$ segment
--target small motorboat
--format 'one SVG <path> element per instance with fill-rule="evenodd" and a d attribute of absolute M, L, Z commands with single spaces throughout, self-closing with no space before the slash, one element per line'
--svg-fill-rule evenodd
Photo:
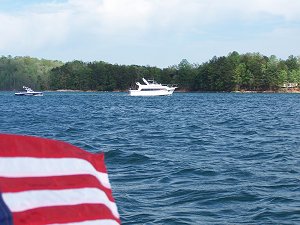
<path fill-rule="evenodd" d="M 15 93 L 16 96 L 43 96 L 43 92 L 40 92 L 34 91 L 30 88 L 25 86 L 23 86 L 23 89 L 25 89 L 25 91 L 23 91 Z"/>

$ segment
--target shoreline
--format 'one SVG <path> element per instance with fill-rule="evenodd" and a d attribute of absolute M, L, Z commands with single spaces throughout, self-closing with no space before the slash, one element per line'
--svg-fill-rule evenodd
<path fill-rule="evenodd" d="M 236 93 L 300 93 L 300 89 L 299 88 L 295 88 L 285 89 L 282 88 L 276 91 L 269 90 L 263 91 L 236 91 Z"/>
<path fill-rule="evenodd" d="M 174 93 L 178 92 L 176 93 L 243 93 L 241 94 L 246 93 L 271 93 L 269 94 L 275 93 L 273 94 L 280 93 L 300 93 L 300 88 L 295 88 L 293 89 L 287 89 L 289 90 L 284 89 L 280 89 L 275 91 L 273 90 L 267 90 L 261 91 L 249 90 L 231 91 L 195 91 L 179 90 L 174 92 Z"/>
<path fill-rule="evenodd" d="M 269 94 L 275 93 L 273 94 L 280 93 L 300 93 L 300 88 L 292 88 L 290 89 L 281 89 L 274 91 L 275 90 L 256 91 L 249 90 L 231 91 L 197 91 L 179 90 L 178 90 L 173 93 L 242 93 L 240 94 L 249 93 L 271 93 Z M 45 90 L 42 92 L 104 92 L 120 93 L 124 92 L 124 93 L 128 92 L 128 90 L 120 91 L 122 90 L 106 91 L 88 90 L 82 90 L 64 89 L 59 89 L 57 90 Z"/>

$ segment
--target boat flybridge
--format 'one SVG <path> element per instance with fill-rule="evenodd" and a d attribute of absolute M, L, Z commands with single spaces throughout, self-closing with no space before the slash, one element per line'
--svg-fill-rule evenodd
<path fill-rule="evenodd" d="M 23 89 L 25 89 L 25 91 L 23 91 L 15 93 L 16 96 L 43 96 L 43 92 L 40 92 L 34 91 L 30 88 L 25 86 L 23 86 Z"/>
<path fill-rule="evenodd" d="M 136 82 L 136 84 L 138 87 L 138 89 L 136 90 L 129 90 L 129 95 L 132 96 L 161 96 L 172 95 L 172 94 L 177 87 L 175 86 L 163 85 L 158 83 L 153 80 L 147 80 L 143 78 L 142 79 L 145 84 L 142 84 L 138 82 Z"/>

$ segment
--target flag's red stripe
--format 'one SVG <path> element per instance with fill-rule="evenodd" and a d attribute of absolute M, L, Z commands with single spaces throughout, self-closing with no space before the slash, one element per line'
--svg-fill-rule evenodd
<path fill-rule="evenodd" d="M 68 176 L 63 176 L 41 177 L 36 177 L 16 178 L 12 178 L 0 177 L 0 192 L 16 192 L 32 190 L 59 190 L 66 189 L 81 188 L 85 188 L 94 187 L 103 190 L 106 194 L 110 201 L 114 201 L 111 189 L 106 188 L 100 183 L 98 179 L 91 175 L 72 175 Z"/>
<path fill-rule="evenodd" d="M 29 136 L 11 135 L 7 134 L 0 134 L 0 147 L 1 145 L 0 157 L 17 157 L 15 156 L 24 157 L 52 158 L 78 158 L 86 160 L 90 162 L 98 171 L 106 173 L 106 168 L 104 162 L 104 154 L 93 154 L 85 151 L 77 147 L 67 143 L 59 141 L 42 138 L 33 137 Z"/>
<path fill-rule="evenodd" d="M 114 217 L 109 209 L 105 205 L 97 204 L 80 204 L 82 205 L 64 206 L 48 207 L 38 208 L 22 212 L 13 213 L 13 217 L 14 225 L 40 225 L 56 223 L 64 223 L 79 222 L 91 220 L 104 219 L 112 219 L 116 221 L 121 224 L 120 220 Z"/>

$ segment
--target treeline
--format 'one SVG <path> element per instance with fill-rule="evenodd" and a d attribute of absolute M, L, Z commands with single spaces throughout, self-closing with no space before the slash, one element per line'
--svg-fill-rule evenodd
<path fill-rule="evenodd" d="M 75 61 L 64 63 L 58 61 L 44 60 L 40 60 L 28 57 L 2 57 L 0 60 L 0 90 L 9 90 L 20 89 L 23 85 L 27 85 L 35 89 L 46 90 L 71 89 L 75 90 L 116 91 L 124 91 L 134 87 L 136 81 L 140 81 L 143 77 L 147 79 L 154 79 L 161 83 L 177 84 L 180 89 L 186 91 L 238 91 L 245 90 L 256 91 L 277 90 L 285 84 L 290 83 L 296 84 L 300 82 L 300 58 L 292 55 L 285 60 L 279 59 L 273 55 L 269 57 L 256 53 L 240 54 L 236 52 L 232 52 L 226 56 L 218 57 L 214 57 L 210 60 L 202 64 L 191 64 L 187 60 L 183 60 L 177 65 L 162 69 L 156 67 L 132 65 L 124 65 L 112 64 L 100 61 L 90 62 Z"/>
<path fill-rule="evenodd" d="M 28 86 L 34 89 L 43 90 L 50 89 L 50 82 L 49 78 L 50 72 L 53 68 L 58 67 L 63 65 L 63 63 L 58 61 L 39 59 L 28 57 L 12 57 L 10 56 L 6 57 L 2 56 L 0 59 L 0 90 L 4 90 L 8 91 L 13 90 L 17 90 L 22 88 L 22 86 Z"/>
<path fill-rule="evenodd" d="M 53 89 L 67 89 L 90 90 L 106 91 L 121 90 L 126 90 L 131 87 L 134 87 L 136 81 L 142 78 L 154 79 L 161 83 L 173 83 L 177 84 L 181 90 L 192 91 L 228 91 L 251 90 L 257 91 L 270 90 L 277 90 L 287 83 L 300 83 L 300 62 L 299 57 L 291 56 L 285 60 L 279 59 L 275 56 L 266 57 L 258 53 L 239 54 L 236 52 L 231 52 L 228 56 L 214 57 L 210 60 L 200 65 L 194 64 L 190 64 L 187 60 L 183 60 L 177 65 L 162 69 L 156 67 L 132 65 L 128 66 L 122 65 L 115 65 L 103 62 L 91 62 L 87 63 L 80 61 L 75 61 L 67 63 L 60 67 L 55 68 L 51 71 L 50 80 L 50 87 Z"/>
<path fill-rule="evenodd" d="M 115 65 L 100 61 L 101 62 L 91 62 L 87 63 L 80 61 L 72 61 L 74 62 L 69 62 L 60 67 L 54 68 L 50 74 L 50 85 L 53 90 L 62 89 L 85 90 L 110 91 L 124 91 L 135 85 L 136 81 L 144 77 L 145 79 L 153 78 L 158 81 L 164 83 L 173 83 L 176 78 L 177 69 L 172 68 L 161 69 L 156 67 L 131 65 L 129 66 L 123 65 Z"/>
<path fill-rule="evenodd" d="M 284 84 L 291 83 L 295 85 L 300 82 L 300 58 L 292 55 L 285 60 L 282 60 L 273 55 L 269 57 L 256 53 L 249 53 L 240 55 L 236 52 L 232 52 L 228 56 L 218 57 L 214 57 L 208 62 L 204 63 L 200 66 L 192 67 L 187 66 L 190 70 L 192 75 L 189 81 L 185 83 L 189 90 L 212 91 L 236 91 L 245 90 L 258 91 L 273 90 L 275 91 L 282 87 Z M 179 65 L 179 75 L 181 69 Z"/>

